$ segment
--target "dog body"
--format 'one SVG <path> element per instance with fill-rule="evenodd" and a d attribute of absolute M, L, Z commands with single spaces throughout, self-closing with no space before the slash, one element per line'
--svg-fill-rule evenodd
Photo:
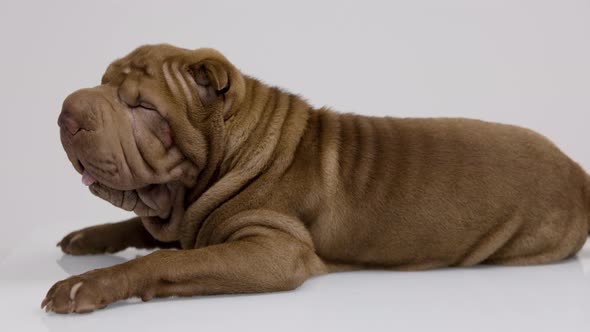
<path fill-rule="evenodd" d="M 305 221 L 318 254 L 323 260 L 400 269 L 419 269 L 458 265 L 467 266 L 484 262 L 504 264 L 537 264 L 562 259 L 572 255 L 582 247 L 588 234 L 588 203 L 586 192 L 587 175 L 545 138 L 526 129 L 465 119 L 410 119 L 374 118 L 319 111 L 313 115 L 308 129 L 313 133 L 303 141 L 295 160 L 301 160 L 301 166 L 292 168 L 294 184 L 284 186 L 285 197 L 275 196 L 286 201 L 299 179 L 309 179 L 297 200 L 308 204 L 302 207 L 308 216 L 299 216 Z M 300 168 L 306 170 L 308 174 L 298 174 Z"/>
<path fill-rule="evenodd" d="M 142 248 L 177 248 L 182 250 L 161 250 L 129 262 L 66 279 L 53 286 L 41 306 L 57 312 L 88 312 L 134 295 L 146 300 L 153 297 L 277 291 L 295 288 L 309 277 L 333 271 L 366 268 L 423 269 L 447 266 L 468 266 L 480 263 L 515 264 L 541 264 L 573 256 L 585 243 L 590 226 L 589 176 L 543 136 L 519 127 L 464 119 L 413 119 L 368 117 L 313 108 L 301 98 L 243 75 L 219 53 L 206 49 L 191 51 L 160 45 L 140 48 L 109 66 L 100 87 L 76 92 L 66 99 L 60 120 L 62 142 L 69 158 L 94 194 L 122 208 L 135 211 L 140 217 L 119 223 L 96 226 L 71 233 L 59 243 L 64 252 L 74 254 L 113 252 L 132 246 Z"/>

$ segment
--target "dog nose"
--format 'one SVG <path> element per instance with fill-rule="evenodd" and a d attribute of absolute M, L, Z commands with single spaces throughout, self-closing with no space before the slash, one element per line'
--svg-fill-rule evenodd
<path fill-rule="evenodd" d="M 74 135 L 80 130 L 80 126 L 76 120 L 74 119 L 72 114 L 67 110 L 63 110 L 60 115 L 58 119 L 58 124 L 60 128 L 64 128 L 72 135 Z"/>
<path fill-rule="evenodd" d="M 58 123 L 59 127 L 67 131 L 72 135 L 74 135 L 83 129 L 89 130 L 93 118 L 93 111 L 89 106 L 95 94 L 93 94 L 91 89 L 82 89 L 71 94 L 64 100 L 61 113 L 58 119 Z"/>

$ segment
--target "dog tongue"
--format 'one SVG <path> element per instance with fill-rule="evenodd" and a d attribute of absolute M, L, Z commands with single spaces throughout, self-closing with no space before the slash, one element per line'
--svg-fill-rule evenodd
<path fill-rule="evenodd" d="M 82 177 L 82 182 L 85 186 L 89 186 L 96 182 L 96 179 L 86 171 L 84 171 Z"/>

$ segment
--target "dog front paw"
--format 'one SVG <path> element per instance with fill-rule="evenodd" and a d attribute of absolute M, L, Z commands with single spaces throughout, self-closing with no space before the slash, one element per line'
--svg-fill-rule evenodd
<path fill-rule="evenodd" d="M 53 285 L 42 302 L 41 308 L 48 312 L 50 311 L 62 314 L 69 313 L 86 313 L 103 308 L 112 303 L 123 299 L 128 298 L 128 287 L 126 279 L 120 272 L 113 272 L 111 267 L 92 271 L 60 281 Z"/>
<path fill-rule="evenodd" d="M 123 242 L 118 240 L 118 234 L 109 231 L 109 225 L 99 225 L 72 232 L 67 235 L 57 244 L 64 253 L 72 255 L 84 255 L 93 254 L 114 253 L 122 250 L 126 248 Z"/>

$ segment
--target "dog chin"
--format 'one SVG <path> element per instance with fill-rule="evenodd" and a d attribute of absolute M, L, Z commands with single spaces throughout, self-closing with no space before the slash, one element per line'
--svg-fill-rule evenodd
<path fill-rule="evenodd" d="M 128 211 L 132 211 L 137 215 L 141 217 L 158 217 L 164 219 L 168 218 L 172 210 L 176 192 L 173 184 L 150 184 L 136 189 L 126 190 L 122 190 L 110 187 L 98 181 L 87 178 L 83 181 L 87 183 L 93 182 L 89 186 L 90 191 L 96 196 L 105 200 L 118 207 Z"/>
<path fill-rule="evenodd" d="M 111 179 L 110 180 L 106 179 L 99 178 L 93 175 L 84 168 L 83 168 L 81 172 L 82 176 L 81 181 L 85 186 L 89 187 L 94 184 L 98 184 L 111 190 L 122 191 L 130 191 L 143 189 L 148 187 L 152 184 L 147 184 L 137 185 L 129 184 L 128 181 L 118 181 Z M 116 183 L 118 182 L 125 182 L 128 184 Z"/>

